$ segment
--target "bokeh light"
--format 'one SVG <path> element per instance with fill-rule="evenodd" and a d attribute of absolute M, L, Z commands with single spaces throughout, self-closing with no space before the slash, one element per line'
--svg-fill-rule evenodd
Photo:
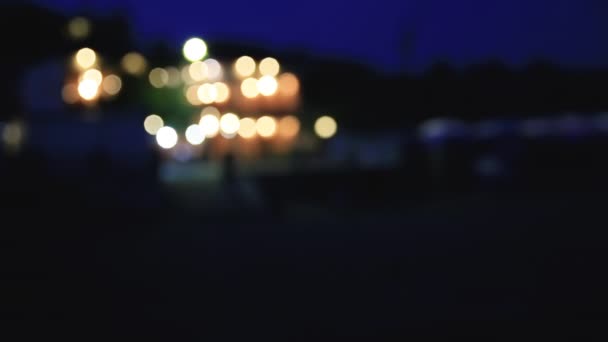
<path fill-rule="evenodd" d="M 201 112 L 201 117 L 204 115 L 210 114 L 215 116 L 218 118 L 221 116 L 220 112 L 216 107 L 212 106 L 206 106 L 208 107 L 204 107 Z"/>
<path fill-rule="evenodd" d="M 155 68 L 150 71 L 149 76 L 149 80 L 151 85 L 156 88 L 160 88 L 164 87 L 168 84 L 169 80 L 169 75 L 168 73 L 165 69 L 161 68 Z"/>
<path fill-rule="evenodd" d="M 96 81 L 91 79 L 85 79 L 80 82 L 79 83 L 78 88 L 78 92 L 81 98 L 87 101 L 89 101 L 93 100 L 97 97 L 98 93 L 99 87 Z"/>
<path fill-rule="evenodd" d="M 278 80 L 279 86 L 279 91 L 281 95 L 288 96 L 293 96 L 297 95 L 300 89 L 300 83 L 298 79 L 294 74 L 290 73 L 285 73 L 280 75 Z"/>
<path fill-rule="evenodd" d="M 198 87 L 197 94 L 198 97 L 200 101 L 204 104 L 210 104 L 216 101 L 218 94 L 216 87 L 214 85 L 207 83 L 205 83 Z"/>
<path fill-rule="evenodd" d="M 258 96 L 259 92 L 257 84 L 258 80 L 254 78 L 248 78 L 244 80 L 243 80 L 241 84 L 241 91 L 243 95 L 247 98 L 254 98 Z"/>
<path fill-rule="evenodd" d="M 150 114 L 152 115 L 147 116 L 144 121 L 144 128 L 148 134 L 152 135 L 156 135 L 159 130 L 164 126 L 164 122 L 162 118 L 159 116 L 155 114 Z"/>
<path fill-rule="evenodd" d="M 275 119 L 269 116 L 262 116 L 257 120 L 256 125 L 256 130 L 259 135 L 264 138 L 269 138 L 273 136 L 276 132 L 277 128 L 277 124 Z"/>
<path fill-rule="evenodd" d="M 89 20 L 83 17 L 74 17 L 68 24 L 68 32 L 71 37 L 76 40 L 80 40 L 85 38 L 90 34 L 91 26 Z"/>
<path fill-rule="evenodd" d="M 206 56 L 207 52 L 207 45 L 202 39 L 198 38 L 191 38 L 187 40 L 183 47 L 183 54 L 186 59 L 191 62 L 200 61 Z"/>
<path fill-rule="evenodd" d="M 181 77 L 179 69 L 175 67 L 166 67 L 165 69 L 168 75 L 167 84 L 168 87 L 174 88 L 178 87 L 181 83 Z"/>
<path fill-rule="evenodd" d="M 195 81 L 191 78 L 189 68 L 190 70 L 190 63 L 189 65 L 183 66 L 181 70 L 181 74 L 182 80 L 185 84 L 189 84 Z"/>
<path fill-rule="evenodd" d="M 217 82 L 213 84 L 216 90 L 216 97 L 215 102 L 219 103 L 223 103 L 227 101 L 229 99 L 230 95 L 230 89 L 227 84 L 226 84 L 222 82 Z"/>
<path fill-rule="evenodd" d="M 78 102 L 80 98 L 78 91 L 78 87 L 76 85 L 72 84 L 68 84 L 63 87 L 62 92 L 62 98 L 66 104 L 74 104 Z"/>
<path fill-rule="evenodd" d="M 188 70 L 188 74 L 190 78 L 194 81 L 201 81 L 207 78 L 208 73 L 208 69 L 207 64 L 204 63 L 200 61 L 197 61 L 189 65 Z"/>
<path fill-rule="evenodd" d="M 234 68 L 235 74 L 240 78 L 245 78 L 251 76 L 255 73 L 256 69 L 256 63 L 254 59 L 248 56 L 242 56 L 235 61 Z"/>
<path fill-rule="evenodd" d="M 178 137 L 177 133 L 174 128 L 168 126 L 164 126 L 157 131 L 156 135 L 156 139 L 157 143 L 161 148 L 166 149 L 171 149 L 176 145 L 178 141 Z"/>
<path fill-rule="evenodd" d="M 115 95 L 119 93 L 122 87 L 122 80 L 116 75 L 109 75 L 103 79 L 102 87 L 105 93 L 109 95 Z"/>
<path fill-rule="evenodd" d="M 223 73 L 221 65 L 217 60 L 213 59 L 208 59 L 204 61 L 204 63 L 207 68 L 207 78 L 210 80 L 215 81 L 213 80 L 218 80 L 222 77 Z"/>
<path fill-rule="evenodd" d="M 280 65 L 279 63 L 276 59 L 269 57 L 262 60 L 259 65 L 259 70 L 261 75 L 266 76 L 273 76 L 271 77 L 277 76 L 280 70 Z"/>
<path fill-rule="evenodd" d="M 136 76 L 140 76 L 140 75 L 144 74 L 147 68 L 147 62 L 145 58 L 139 53 L 135 52 L 131 52 L 122 57 L 121 64 L 124 71 L 129 74 Z"/>
<path fill-rule="evenodd" d="M 199 121 L 199 125 L 203 133 L 207 138 L 211 138 L 216 137 L 220 129 L 220 124 L 219 120 L 217 116 L 213 114 L 204 114 Z"/>
<path fill-rule="evenodd" d="M 279 120 L 278 129 L 278 133 L 281 137 L 286 138 L 292 138 L 298 135 L 300 128 L 300 122 L 297 117 L 289 115 L 284 117 Z"/>
<path fill-rule="evenodd" d="M 238 134 L 242 137 L 246 139 L 249 139 L 255 137 L 256 133 L 256 122 L 254 119 L 250 118 L 244 118 L 240 120 L 240 126 L 238 132 Z"/>
<path fill-rule="evenodd" d="M 337 132 L 337 122 L 332 117 L 328 116 L 322 116 L 315 121 L 314 127 L 315 133 L 320 137 L 324 139 L 328 139 L 334 136 Z"/>
<path fill-rule="evenodd" d="M 272 76 L 264 76 L 258 80 L 256 84 L 258 90 L 261 95 L 265 96 L 269 96 L 273 95 L 277 92 L 278 86 L 277 80 Z"/>
<path fill-rule="evenodd" d="M 186 139 L 190 144 L 195 145 L 199 145 L 203 143 L 205 139 L 205 135 L 203 131 L 199 125 L 195 124 L 191 125 L 187 128 L 185 133 Z"/>
<path fill-rule="evenodd" d="M 84 70 L 90 68 L 94 66 L 97 60 L 97 56 L 94 50 L 93 50 L 89 48 L 82 48 L 76 53 L 75 58 L 75 62 L 77 67 Z"/>
<path fill-rule="evenodd" d="M 237 133 L 240 127 L 240 122 L 239 118 L 236 114 L 230 113 L 226 113 L 221 117 L 220 122 L 220 129 L 222 133 L 228 136 L 232 136 Z"/>
<path fill-rule="evenodd" d="M 199 98 L 198 95 L 198 90 L 199 86 L 197 85 L 192 85 L 187 88 L 185 95 L 186 93 L 186 98 L 189 103 L 194 106 L 201 105 L 202 103 Z"/>
<path fill-rule="evenodd" d="M 89 69 L 84 72 L 81 76 L 79 80 L 81 81 L 88 80 L 92 80 L 98 85 L 96 86 L 100 86 L 103 80 L 103 77 L 102 72 L 96 69 Z"/>

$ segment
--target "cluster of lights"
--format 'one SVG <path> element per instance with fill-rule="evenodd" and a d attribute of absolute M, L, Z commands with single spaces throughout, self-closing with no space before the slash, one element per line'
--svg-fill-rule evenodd
<path fill-rule="evenodd" d="M 286 139 L 293 139 L 299 135 L 301 124 L 297 117 L 291 115 L 280 118 L 265 115 L 258 118 L 248 117 L 240 118 L 237 114 L 228 112 L 221 115 L 215 107 L 205 107 L 201 113 L 199 123 L 188 126 L 184 134 L 186 141 L 192 145 L 200 145 L 207 139 L 220 136 L 226 139 L 232 139 L 238 136 L 247 140 L 259 137 L 263 139 L 279 138 Z M 144 119 L 144 128 L 148 134 L 155 136 L 157 144 L 164 149 L 171 149 L 177 145 L 179 138 L 177 131 L 173 128 L 166 125 L 161 117 L 154 113 Z M 337 125 L 335 120 L 328 116 L 323 116 L 315 122 L 315 131 L 320 138 L 328 139 L 337 133 Z"/>
<path fill-rule="evenodd" d="M 110 97 L 117 95 L 120 91 L 122 87 L 122 81 L 120 77 L 114 74 L 104 75 L 99 68 L 100 63 L 99 58 L 96 52 L 89 48 L 82 48 L 74 55 L 73 62 L 75 68 L 78 72 L 78 76 L 75 82 L 71 82 L 65 85 L 62 90 L 62 97 L 67 104 L 74 104 L 82 101 L 86 103 L 90 103 L 96 100 L 102 95 Z"/>
<path fill-rule="evenodd" d="M 198 122 L 187 127 L 183 135 L 188 143 L 194 146 L 203 144 L 206 140 L 220 136 L 226 139 L 233 139 L 237 137 L 247 140 L 256 138 L 267 139 L 275 138 L 293 140 L 298 136 L 301 126 L 299 119 L 291 115 L 278 118 L 268 115 L 262 115 L 258 117 L 243 117 L 231 112 L 222 113 L 216 108 L 209 105 L 226 103 L 231 99 L 232 87 L 224 81 L 224 69 L 216 59 L 207 58 L 207 44 L 199 38 L 190 38 L 183 46 L 183 56 L 189 63 L 180 69 L 174 67 L 154 68 L 148 74 L 150 84 L 155 88 L 174 87 L 184 83 L 184 94 L 189 103 L 195 106 L 205 105 L 201 112 Z M 251 99 L 261 96 L 268 97 L 276 95 L 291 97 L 298 95 L 300 88 L 299 79 L 292 73 L 281 73 L 281 65 L 275 58 L 269 57 L 258 62 L 250 56 L 242 56 L 235 61 L 232 67 L 233 76 L 239 83 L 237 87 L 244 98 Z M 180 139 L 177 131 L 172 127 L 166 125 L 160 116 L 153 114 L 144 119 L 144 128 L 151 135 L 155 135 L 158 146 L 164 149 L 170 149 L 178 145 Z M 337 122 L 329 116 L 322 116 L 314 124 L 315 133 L 321 138 L 328 139 L 337 133 Z M 141 59 L 133 56 L 125 57 L 123 65 Z M 136 67 L 125 68 L 134 71 Z"/>

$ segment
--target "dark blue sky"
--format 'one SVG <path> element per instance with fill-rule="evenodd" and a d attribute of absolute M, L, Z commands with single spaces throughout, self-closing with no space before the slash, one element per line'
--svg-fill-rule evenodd
<path fill-rule="evenodd" d="M 419 70 L 439 59 L 447 60 L 458 65 L 464 65 L 492 58 L 498 58 L 510 64 L 521 65 L 538 58 L 544 58 L 560 64 L 575 66 L 608 66 L 608 1 L 604 0 L 379 0 L 369 1 L 335 0 L 280 1 L 276 0 L 180 0 L 164 1 L 118 0 L 37 0 L 42 4 L 70 14 L 88 7 L 100 13 L 108 13 L 112 9 L 128 10 L 133 20 L 138 38 L 143 41 L 157 37 L 172 41 L 176 46 L 191 35 L 213 38 L 227 38 L 249 41 L 272 48 L 301 47 L 317 54 L 344 57 L 375 65 L 382 69 L 394 69 L 404 62 L 399 46 L 405 32 L 412 32 L 413 42 L 412 49 L 406 62 L 409 69 Z"/>

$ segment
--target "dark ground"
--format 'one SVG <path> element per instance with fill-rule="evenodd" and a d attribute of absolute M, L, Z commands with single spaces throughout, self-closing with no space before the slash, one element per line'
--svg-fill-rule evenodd
<path fill-rule="evenodd" d="M 519 167 L 520 175 L 508 181 L 484 182 L 456 164 L 446 164 L 446 182 L 431 182 L 432 170 L 410 168 L 308 172 L 254 179 L 265 202 L 255 210 L 242 204 L 211 208 L 193 203 L 186 209 L 173 200 L 171 190 L 158 185 L 156 175 L 129 170 L 115 170 L 94 162 L 93 172 L 77 178 L 55 178 L 35 158 L 10 160 L 1 169 L 0 251 L 2 263 L 0 315 L 7 337 L 7 341 L 57 337 L 89 341 L 125 339 L 136 340 L 197 340 L 230 341 L 256 338 L 290 340 L 451 340 L 477 337 L 486 340 L 605 340 L 608 315 L 608 282 L 605 277 L 606 253 L 606 169 L 596 148 L 583 158 L 576 150 L 561 149 L 542 163 L 541 167 Z M 533 166 L 534 154 L 522 155 Z"/>

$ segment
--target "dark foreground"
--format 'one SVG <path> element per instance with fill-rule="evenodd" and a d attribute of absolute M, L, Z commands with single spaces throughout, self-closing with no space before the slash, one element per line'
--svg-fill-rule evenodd
<path fill-rule="evenodd" d="M 35 336 L 53 336 L 90 341 L 114 339 L 228 341 L 263 338 L 290 341 L 347 339 L 352 340 L 448 340 L 458 337 L 481 337 L 487 340 L 601 340 L 605 335 L 605 324 L 608 317 L 608 283 L 605 278 L 606 244 L 605 194 L 591 191 L 557 191 L 502 194 L 463 193 L 382 206 L 367 210 L 335 210 L 331 207 L 301 206 L 278 217 L 265 212 L 192 214 L 168 205 L 162 209 L 79 206 L 75 198 L 66 208 L 52 203 L 36 203 L 35 210 L 13 206 L 2 213 L 2 293 L 1 318 L 10 331 L 25 339 Z"/>

